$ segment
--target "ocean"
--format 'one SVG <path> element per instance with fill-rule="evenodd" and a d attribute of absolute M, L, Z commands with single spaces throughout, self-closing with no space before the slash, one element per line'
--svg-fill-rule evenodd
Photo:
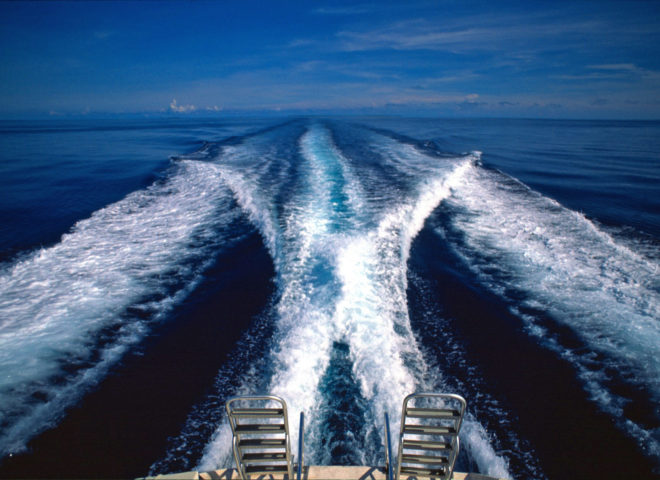
<path fill-rule="evenodd" d="M 230 433 L 223 402 L 233 395 L 271 393 L 286 399 L 292 420 L 306 412 L 305 455 L 307 464 L 383 464 L 384 412 L 397 432 L 403 398 L 414 391 L 438 391 L 463 395 L 468 405 L 456 469 L 515 479 L 660 478 L 660 122 L 499 119 L 422 119 L 371 117 L 202 119 L 174 117 L 137 119 L 60 119 L 0 123 L 0 478 L 123 478 L 232 465 Z"/>

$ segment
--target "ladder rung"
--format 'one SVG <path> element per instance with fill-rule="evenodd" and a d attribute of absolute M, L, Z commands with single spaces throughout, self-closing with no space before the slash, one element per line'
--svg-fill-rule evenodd
<path fill-rule="evenodd" d="M 421 408 L 408 408 L 406 412 L 406 417 L 417 418 L 446 419 L 451 420 L 460 418 L 460 412 L 455 410 L 443 409 Z"/>
<path fill-rule="evenodd" d="M 288 465 L 253 465 L 255 466 L 250 465 L 245 467 L 245 472 L 248 474 L 257 474 L 280 473 L 288 473 Z"/>
<path fill-rule="evenodd" d="M 286 432 L 284 424 L 245 424 L 241 425 L 236 425 L 236 433 L 241 434 L 273 434 L 284 433 Z"/>
<path fill-rule="evenodd" d="M 242 461 L 248 463 L 260 463 L 278 461 L 286 461 L 286 452 L 261 452 L 259 453 L 244 453 L 242 456 Z"/>
<path fill-rule="evenodd" d="M 413 475 L 426 476 L 428 477 L 433 476 L 437 476 L 441 477 L 445 475 L 445 468 L 435 469 L 410 467 L 406 466 L 402 466 L 400 470 L 401 474 Z"/>
<path fill-rule="evenodd" d="M 284 409 L 262 408 L 264 409 L 250 408 L 236 408 L 231 411 L 231 415 L 236 417 L 247 418 L 270 418 L 283 417 L 284 413 Z"/>
<path fill-rule="evenodd" d="M 441 442 L 435 442 L 419 440 L 409 440 L 405 439 L 407 440 L 403 440 L 403 448 L 408 449 L 427 450 L 434 451 L 451 450 L 452 448 L 451 443 Z"/>
<path fill-rule="evenodd" d="M 277 448 L 286 446 L 286 439 L 282 438 L 265 438 L 263 439 L 241 439 L 238 443 L 239 448 L 255 448 L 259 447 L 264 448 Z"/>
<path fill-rule="evenodd" d="M 415 455 L 404 454 L 401 459 L 401 463 L 427 464 L 438 465 L 443 465 L 448 464 L 448 458 L 439 456 L 421 455 Z"/>
<path fill-rule="evenodd" d="M 404 425 L 404 434 L 436 435 L 452 435 L 456 434 L 455 428 L 442 426 L 415 425 L 406 424 L 408 425 Z"/>

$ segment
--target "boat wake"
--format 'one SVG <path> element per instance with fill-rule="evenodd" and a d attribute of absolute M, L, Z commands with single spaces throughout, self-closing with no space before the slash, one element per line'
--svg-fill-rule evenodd
<path fill-rule="evenodd" d="M 653 406 L 660 402 L 660 285 L 658 278 L 660 267 L 657 260 L 614 238 L 582 214 L 570 210 L 497 171 L 472 167 L 469 181 L 458 185 L 445 205 L 451 220 L 435 229 L 438 235 L 449 242 L 455 251 L 478 277 L 480 282 L 500 297 L 509 300 L 510 308 L 522 321 L 528 333 L 537 338 L 538 342 L 572 364 L 592 400 L 615 420 L 620 428 L 636 439 L 648 456 L 660 459 L 660 419 Z M 633 391 L 644 392 L 641 397 Z"/>
<path fill-rule="evenodd" d="M 264 238 L 274 262 L 278 290 L 272 313 L 276 327 L 269 356 L 269 379 L 262 388 L 287 400 L 291 419 L 306 412 L 306 455 L 308 462 L 321 464 L 344 463 L 375 464 L 383 461 L 383 416 L 386 411 L 397 426 L 402 400 L 409 392 L 432 389 L 443 382 L 440 371 L 430 372 L 410 326 L 406 296 L 407 284 L 407 262 L 412 242 L 430 213 L 460 184 L 479 155 L 440 159 L 381 135 L 370 135 L 370 150 L 379 157 L 378 167 L 367 173 L 367 178 L 377 178 L 381 169 L 395 171 L 406 180 L 398 193 L 399 200 L 388 205 L 368 199 L 360 179 L 365 176 L 364 165 L 358 175 L 352 160 L 344 156 L 333 141 L 331 129 L 318 123 L 298 135 L 297 152 L 284 155 L 263 138 L 252 139 L 239 146 L 225 146 L 214 161 L 222 166 L 222 178 Z M 506 460 L 495 453 L 484 430 L 473 417 L 466 425 L 465 436 L 480 470 L 495 475 L 509 477 Z M 231 465 L 231 432 L 226 422 L 219 426 L 196 468 L 206 470 Z M 165 464 L 159 461 L 151 471 L 161 471 Z M 201 420 L 193 414 L 188 423 L 198 424 Z M 186 440 L 179 440 L 174 450 L 180 451 Z M 233 393 L 249 391 L 245 384 Z"/>
<path fill-rule="evenodd" d="M 225 243 L 238 240 L 230 227 L 241 215 L 230 193 L 219 180 L 218 165 L 190 160 L 183 160 L 174 164 L 170 176 L 145 190 L 132 193 L 125 198 L 94 213 L 91 218 L 79 222 L 55 246 L 37 251 L 0 272 L 0 363 L 4 373 L 0 378 L 0 456 L 21 452 L 30 438 L 57 423 L 71 406 L 91 387 L 97 384 L 123 355 L 146 335 L 152 323 L 161 321 L 169 311 L 194 289 L 202 273 Z"/>
<path fill-rule="evenodd" d="M 187 421 L 162 458 L 152 465 L 151 474 L 231 466 L 231 431 L 224 417 L 224 401 L 232 395 L 271 393 L 286 399 L 292 420 L 306 414 L 306 462 L 316 464 L 382 464 L 385 412 L 395 432 L 403 398 L 411 392 L 469 390 L 468 414 L 462 428 L 459 464 L 495 477 L 545 477 L 532 445 L 515 430 L 515 417 L 497 397 L 494 379 L 481 378 L 478 349 L 468 353 L 455 319 L 437 313 L 438 292 L 419 267 L 419 262 L 448 261 L 443 267 L 467 278 L 471 287 L 499 299 L 533 348 L 567 363 L 581 383 L 574 390 L 600 408 L 652 458 L 660 458 L 660 421 L 655 407 L 660 401 L 660 293 L 658 259 L 608 234 L 594 222 L 500 172 L 483 166 L 478 152 L 453 156 L 395 134 L 337 122 L 293 121 L 244 136 L 208 143 L 198 152 L 177 158 L 162 179 L 79 222 L 59 242 L 4 265 L 0 273 L 0 457 L 21 452 L 33 437 L 56 423 L 130 351 L 135 349 L 198 286 L 221 253 L 257 229 L 272 260 L 274 292 L 261 314 L 254 318 L 219 371 L 207 397 L 192 406 Z M 428 347 L 433 342 L 443 344 L 444 351 Z M 451 366 L 462 363 L 460 374 Z"/>

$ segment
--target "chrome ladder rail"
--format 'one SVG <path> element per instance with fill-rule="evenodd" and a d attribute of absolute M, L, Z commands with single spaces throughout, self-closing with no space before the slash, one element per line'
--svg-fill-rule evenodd
<path fill-rule="evenodd" d="M 293 479 L 293 463 L 291 451 L 287 409 L 286 404 L 283 399 L 275 396 L 254 396 L 236 397 L 229 399 L 226 403 L 226 410 L 233 435 L 232 449 L 237 468 L 243 480 L 247 480 L 250 475 L 258 476 L 265 475 L 287 475 L 289 479 Z"/>
<path fill-rule="evenodd" d="M 410 476 L 417 477 L 432 477 L 438 480 L 447 480 L 451 478 L 454 466 L 460 445 L 459 434 L 465 412 L 466 402 L 461 396 L 452 394 L 428 393 L 409 394 L 403 402 L 396 470 L 396 480 Z"/>
<path fill-rule="evenodd" d="M 297 480 L 302 480 L 302 475 L 304 463 L 304 413 L 302 412 L 300 413 L 299 434 L 298 454 L 297 475 Z"/>
<path fill-rule="evenodd" d="M 387 480 L 393 480 L 394 478 L 393 460 L 392 455 L 391 438 L 389 416 L 386 411 L 384 415 L 385 421 L 385 434 L 386 448 L 385 452 L 386 458 L 386 464 Z"/>

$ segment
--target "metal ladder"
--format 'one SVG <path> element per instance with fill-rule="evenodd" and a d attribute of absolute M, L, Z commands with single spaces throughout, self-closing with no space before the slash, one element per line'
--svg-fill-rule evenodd
<path fill-rule="evenodd" d="M 459 447 L 459 433 L 466 406 L 465 400 L 460 395 L 432 393 L 409 394 L 403 401 L 396 470 L 396 480 L 410 476 L 434 478 L 440 480 L 447 480 L 451 478 Z M 393 472 L 391 454 L 387 453 L 388 472 Z M 387 441 L 389 444 L 389 425 L 387 425 Z"/>
<path fill-rule="evenodd" d="M 237 468 L 243 480 L 247 480 L 250 475 L 258 476 L 263 475 L 278 475 L 293 480 L 293 458 L 291 452 L 287 410 L 285 401 L 277 396 L 248 396 L 231 398 L 226 403 L 226 410 L 233 435 L 233 453 Z M 299 455 L 300 459 L 298 468 L 299 478 L 302 466 L 303 415 L 301 414 Z"/>

